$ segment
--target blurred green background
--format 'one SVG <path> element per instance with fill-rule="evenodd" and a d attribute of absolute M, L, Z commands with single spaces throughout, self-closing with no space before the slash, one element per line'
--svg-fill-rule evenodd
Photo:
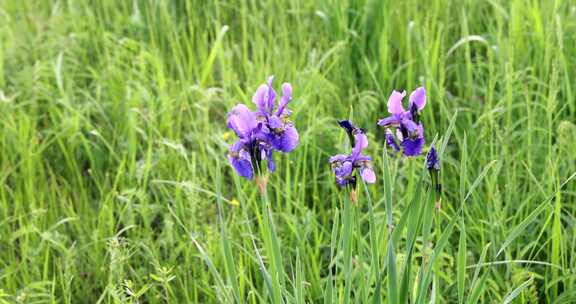
<path fill-rule="evenodd" d="M 287 270 L 301 262 L 304 302 L 323 302 L 326 276 L 332 266 L 329 259 L 334 210 L 340 207 L 340 193 L 334 184 L 327 157 L 343 150 L 346 138 L 335 119 L 350 118 L 367 130 L 380 182 L 384 131 L 375 125 L 377 119 L 386 116 L 386 101 L 391 91 L 426 86 L 429 100 L 422 117 L 428 142 L 444 135 L 453 116 L 457 118 L 442 161 L 443 219 L 448 222 L 462 203 L 466 205 L 464 219 L 468 265 L 476 264 L 486 247 L 486 262 L 505 262 L 480 268 L 486 278 L 478 301 L 498 304 L 518 286 L 523 286 L 514 300 L 520 303 L 567 303 L 576 299 L 576 187 L 573 181 L 557 192 L 561 183 L 576 171 L 576 69 L 576 2 L 569 0 L 454 0 L 406 1 L 350 0 L 220 1 L 4 0 L 0 5 L 0 302 L 39 303 L 221 303 L 227 291 L 220 288 L 190 236 L 200 243 L 216 269 L 225 272 L 217 199 L 222 199 L 223 215 L 234 258 L 242 302 L 266 303 L 266 293 L 253 248 L 260 242 L 254 218 L 258 196 L 254 185 L 235 176 L 226 159 L 227 146 L 235 140 L 225 124 L 226 114 L 237 102 L 251 105 L 252 92 L 271 75 L 294 86 L 293 119 L 300 133 L 301 143 L 291 155 L 276 155 L 278 170 L 270 178 L 270 195 Z M 456 264 L 460 224 L 438 261 L 437 285 L 442 291 L 438 303 L 457 303 Z M 394 159 L 394 216 L 398 220 L 416 186 L 414 175 L 420 174 L 423 158 L 409 161 Z M 378 225 L 385 225 L 381 183 L 370 187 Z M 360 229 L 357 236 L 359 260 L 369 233 Z M 475 268 L 466 269 L 466 290 L 470 289 Z M 359 227 L 367 225 L 361 211 Z M 497 251 L 511 239 L 501 255 Z M 368 292 L 372 282 L 359 289 Z"/>

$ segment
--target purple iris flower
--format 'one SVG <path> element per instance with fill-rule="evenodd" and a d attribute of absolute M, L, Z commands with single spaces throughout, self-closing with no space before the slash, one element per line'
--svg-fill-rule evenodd
<path fill-rule="evenodd" d="M 275 164 L 273 160 L 273 151 L 290 152 L 297 146 L 299 138 L 298 133 L 293 124 L 288 119 L 290 112 L 286 107 L 292 97 L 292 86 L 286 82 L 282 86 L 282 94 L 278 107 L 275 112 L 275 105 L 276 93 L 272 87 L 273 76 L 267 82 L 259 87 L 252 99 L 259 111 L 253 112 L 245 104 L 237 104 L 228 115 L 227 126 L 235 132 L 239 139 L 229 149 L 228 158 L 232 166 L 240 176 L 250 179 L 254 178 L 254 171 L 261 171 L 261 161 L 266 160 L 269 171 L 275 171 Z"/>
<path fill-rule="evenodd" d="M 284 152 L 290 152 L 296 147 L 299 141 L 299 136 L 297 131 L 293 124 L 289 119 L 291 112 L 286 107 L 292 98 L 292 86 L 288 83 L 282 84 L 282 94 L 277 109 L 275 106 L 276 93 L 272 86 L 274 77 L 270 76 L 267 83 L 261 85 L 253 96 L 252 101 L 257 105 L 258 109 L 256 113 L 258 121 L 263 122 L 264 131 L 269 137 L 271 143 L 275 149 Z"/>
<path fill-rule="evenodd" d="M 351 140 L 353 147 L 351 155 L 347 155 L 339 154 L 331 157 L 329 161 L 336 178 L 336 182 L 340 187 L 351 185 L 354 189 L 356 186 L 356 176 L 355 172 L 357 172 L 364 181 L 368 183 L 374 183 L 376 179 L 374 171 L 371 164 L 371 157 L 362 154 L 362 152 L 368 145 L 368 140 L 363 130 L 354 126 L 351 121 L 339 121 L 340 126 L 346 130 Z"/>
<path fill-rule="evenodd" d="M 420 113 L 426 105 L 426 92 L 424 87 L 420 87 L 413 91 L 409 98 L 409 105 L 408 110 L 405 110 L 402 104 L 402 101 L 406 95 L 405 91 L 401 92 L 393 91 L 388 100 L 387 107 L 391 116 L 379 120 L 377 124 L 387 128 L 386 139 L 387 144 L 392 148 L 397 151 L 403 150 L 404 155 L 409 156 L 416 156 L 420 154 L 425 143 L 424 132 L 423 126 L 419 119 Z M 396 139 L 392 132 L 387 130 L 391 128 L 396 128 Z M 395 140 L 401 141 L 399 146 Z"/>
<path fill-rule="evenodd" d="M 256 114 L 251 111 L 243 104 L 237 104 L 228 115 L 227 126 L 234 131 L 240 139 L 229 148 L 228 158 L 231 164 L 238 174 L 248 179 L 252 179 L 254 175 L 254 165 L 259 171 L 261 161 L 266 159 L 269 171 L 274 171 L 275 165 L 272 156 L 273 149 L 271 145 L 267 140 L 267 136 L 262 131 L 263 125 L 256 120 Z"/>

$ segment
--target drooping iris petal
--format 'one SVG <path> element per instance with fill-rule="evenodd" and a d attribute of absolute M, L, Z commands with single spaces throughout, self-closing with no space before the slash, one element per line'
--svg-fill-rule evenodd
<path fill-rule="evenodd" d="M 282 96 L 280 99 L 278 109 L 276 115 L 280 116 L 283 114 L 287 114 L 289 113 L 284 113 L 284 110 L 287 104 L 291 101 L 292 97 L 292 86 L 288 83 L 284 83 L 282 86 Z"/>
<path fill-rule="evenodd" d="M 376 177 L 374 171 L 371 167 L 367 167 L 368 166 L 360 168 L 360 174 L 363 180 L 367 183 L 375 183 L 376 179 Z"/>
<path fill-rule="evenodd" d="M 396 140 L 391 130 L 390 129 L 386 129 L 386 142 L 388 146 L 389 146 L 396 151 L 400 151 L 400 148 L 396 141 Z"/>
<path fill-rule="evenodd" d="M 261 112 L 266 115 L 271 115 L 274 108 L 274 104 L 276 96 L 276 93 L 272 86 L 272 84 L 274 77 L 270 75 L 268 82 L 265 84 L 260 85 L 255 94 L 253 95 L 252 100 L 257 106 L 260 111 Z"/>
<path fill-rule="evenodd" d="M 252 131 L 257 127 L 257 123 L 256 118 L 253 112 L 248 109 L 244 104 L 237 104 L 228 115 L 227 122 L 227 126 L 231 129 L 241 138 L 249 136 Z"/>
<path fill-rule="evenodd" d="M 422 151 L 425 141 L 423 137 L 418 137 L 414 138 L 404 138 L 401 143 L 402 147 L 403 147 L 404 155 L 409 156 L 415 156 L 419 155 Z"/>
<path fill-rule="evenodd" d="M 299 135 L 296 129 L 293 125 L 290 124 L 285 126 L 282 132 L 273 137 L 272 142 L 274 148 L 280 151 L 285 152 L 289 152 L 296 148 L 298 144 L 299 140 Z"/>
<path fill-rule="evenodd" d="M 405 112 L 405 111 L 402 105 L 402 101 L 405 96 L 406 96 L 406 92 L 404 91 L 400 92 L 396 91 L 393 91 L 388 100 L 387 104 L 388 112 L 392 114 L 400 115 Z"/>
<path fill-rule="evenodd" d="M 250 153 L 244 148 L 244 144 L 242 141 L 238 141 L 231 146 L 228 156 L 229 162 L 239 175 L 244 177 L 248 179 L 253 179 L 253 168 L 251 160 Z"/>
<path fill-rule="evenodd" d="M 422 111 L 426 104 L 426 91 L 424 87 L 419 87 L 412 92 L 409 98 L 409 102 L 411 106 L 413 104 L 417 106 L 418 111 Z"/>
<path fill-rule="evenodd" d="M 337 179 L 346 180 L 350 179 L 352 174 L 353 168 L 353 163 L 349 161 L 344 161 L 339 165 L 335 166 L 334 170 L 335 176 L 336 174 Z"/>

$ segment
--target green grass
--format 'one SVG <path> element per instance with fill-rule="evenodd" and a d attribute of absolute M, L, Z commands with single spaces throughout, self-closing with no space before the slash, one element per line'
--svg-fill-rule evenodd
<path fill-rule="evenodd" d="M 0 257 L 0 303 L 407 303 L 570 303 L 576 300 L 576 181 L 569 180 L 576 171 L 576 2 L 568 0 L 478 0 L 382 1 L 378 0 L 192 1 L 50 1 L 0 1 Z M 294 88 L 293 117 L 302 141 L 291 155 L 276 155 L 278 170 L 270 176 L 267 197 L 259 195 L 256 185 L 236 176 L 226 161 L 227 146 L 235 140 L 225 125 L 226 114 L 238 101 L 249 105 L 254 89 L 273 73 L 279 82 L 291 82 Z M 406 160 L 384 153 L 384 131 L 374 123 L 386 114 L 386 99 L 393 89 L 411 90 L 423 84 L 428 90 L 428 104 L 423 114 L 427 141 L 441 147 L 443 196 L 440 210 L 436 210 L 423 157 Z M 348 139 L 335 120 L 349 117 L 368 131 L 378 184 L 358 186 L 359 203 L 350 206 L 345 192 L 336 188 L 327 162 L 330 155 L 344 152 Z"/>

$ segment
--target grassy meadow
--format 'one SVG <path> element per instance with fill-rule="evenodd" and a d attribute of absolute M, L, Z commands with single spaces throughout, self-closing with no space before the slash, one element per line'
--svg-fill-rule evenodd
<path fill-rule="evenodd" d="M 576 2 L 569 0 L 281 0 L 123 0 L 0 0 L 0 303 L 552 303 L 576 303 L 576 14 Z M 237 176 L 225 157 L 236 136 L 226 126 L 227 113 L 239 102 L 256 109 L 250 98 L 269 75 L 276 75 L 276 91 L 282 82 L 290 82 L 294 88 L 291 117 L 301 137 L 298 147 L 289 154 L 275 153 L 277 171 L 270 174 L 266 195 L 261 195 L 254 182 Z M 421 116 L 428 146 L 433 141 L 440 150 L 442 194 L 440 209 L 425 164 L 425 156 L 402 158 L 385 148 L 384 129 L 376 125 L 377 119 L 388 116 L 386 102 L 392 90 L 412 90 L 422 85 L 427 88 L 428 102 Z M 328 160 L 331 155 L 349 151 L 348 138 L 336 120 L 349 118 L 367 131 L 377 183 L 357 185 L 358 203 L 351 203 L 346 189 L 337 188 Z"/>

